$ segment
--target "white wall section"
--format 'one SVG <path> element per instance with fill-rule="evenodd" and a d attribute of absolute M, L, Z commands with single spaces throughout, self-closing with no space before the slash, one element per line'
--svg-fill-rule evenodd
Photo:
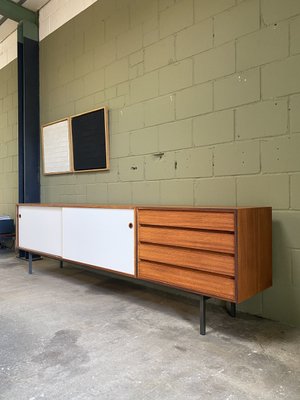
<path fill-rule="evenodd" d="M 7 65 L 17 57 L 17 31 L 15 31 L 7 37 L 4 41 L 0 42 L 0 69 L 4 68 Z"/>
<path fill-rule="evenodd" d="M 39 10 L 39 35 L 41 40 L 53 32 L 97 1 L 97 0 L 51 0 Z M 6 20 L 0 30 L 0 69 L 2 69 L 12 61 L 17 58 L 17 32 L 16 30 L 10 34 L 8 33 L 17 28 L 17 25 L 14 21 Z M 39 0 L 28 0 L 23 4 L 28 8 L 32 10 L 38 10 L 42 2 Z"/>

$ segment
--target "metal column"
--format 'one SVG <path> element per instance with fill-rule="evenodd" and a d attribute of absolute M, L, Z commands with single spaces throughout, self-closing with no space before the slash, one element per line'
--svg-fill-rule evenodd
<path fill-rule="evenodd" d="M 34 23 L 26 21 L 21 21 L 18 27 L 18 139 L 19 161 L 18 165 L 19 189 L 19 203 L 40 203 L 40 145 L 39 90 L 39 51 L 38 28 Z M 25 251 L 20 251 L 19 256 L 27 259 L 28 255 Z"/>

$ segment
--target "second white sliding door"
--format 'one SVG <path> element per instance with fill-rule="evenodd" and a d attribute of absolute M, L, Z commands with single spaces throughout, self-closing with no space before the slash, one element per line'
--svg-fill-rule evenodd
<path fill-rule="evenodd" d="M 62 217 L 63 215 L 63 258 L 68 260 L 103 268 L 131 275 L 135 275 L 135 230 L 134 209 L 79 208 L 63 208 Z"/>

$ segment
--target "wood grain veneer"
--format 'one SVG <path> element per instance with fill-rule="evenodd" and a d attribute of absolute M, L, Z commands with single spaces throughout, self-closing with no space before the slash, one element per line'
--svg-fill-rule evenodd
<path fill-rule="evenodd" d="M 219 233 L 208 231 L 189 230 L 179 229 L 173 229 L 161 227 L 139 226 L 139 238 L 140 242 L 144 242 L 175 246 L 215 251 L 229 253 L 234 253 L 234 235 L 230 233 Z"/>
<path fill-rule="evenodd" d="M 246 210 L 237 210 L 237 230 L 238 234 L 237 247 L 237 302 L 241 302 L 272 285 L 272 209 L 269 207 Z"/>
<path fill-rule="evenodd" d="M 233 301 L 235 296 L 234 291 L 235 286 L 234 281 L 232 278 L 212 274 L 201 271 L 176 267 L 172 265 L 166 265 L 144 261 L 140 261 L 139 266 L 139 278 L 153 281 L 189 290 L 190 291 L 220 298 Z"/>
<path fill-rule="evenodd" d="M 144 210 L 140 211 L 139 222 L 142 225 L 150 225 L 170 227 L 184 228 L 205 229 L 225 231 L 234 231 L 234 213 L 210 212 L 184 211 L 180 211 L 176 210 L 172 211 Z"/>
<path fill-rule="evenodd" d="M 233 302 L 239 303 L 272 285 L 271 229 L 272 225 L 271 208 L 266 207 L 244 208 L 222 209 L 184 210 L 158 209 L 154 208 L 138 209 L 138 278 L 150 280 L 214 297 L 229 299 Z M 219 286 L 225 285 L 223 289 Z"/>
<path fill-rule="evenodd" d="M 234 256 L 232 255 L 185 248 L 181 248 L 170 246 L 164 246 L 146 243 L 140 243 L 139 250 L 139 260 L 145 260 L 178 266 L 185 268 L 192 268 L 198 270 L 206 271 L 230 276 L 234 276 L 235 272 L 234 267 Z"/>

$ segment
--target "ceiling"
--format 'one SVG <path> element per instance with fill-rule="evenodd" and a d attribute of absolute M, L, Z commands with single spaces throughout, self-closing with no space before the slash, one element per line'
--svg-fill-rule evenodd
<path fill-rule="evenodd" d="M 14 21 L 8 19 L 0 15 L 0 43 L 15 30 L 17 29 L 18 23 Z M 49 0 L 11 0 L 14 2 L 23 6 L 24 7 L 33 11 L 36 11 L 43 7 L 45 4 L 49 2 Z"/>

